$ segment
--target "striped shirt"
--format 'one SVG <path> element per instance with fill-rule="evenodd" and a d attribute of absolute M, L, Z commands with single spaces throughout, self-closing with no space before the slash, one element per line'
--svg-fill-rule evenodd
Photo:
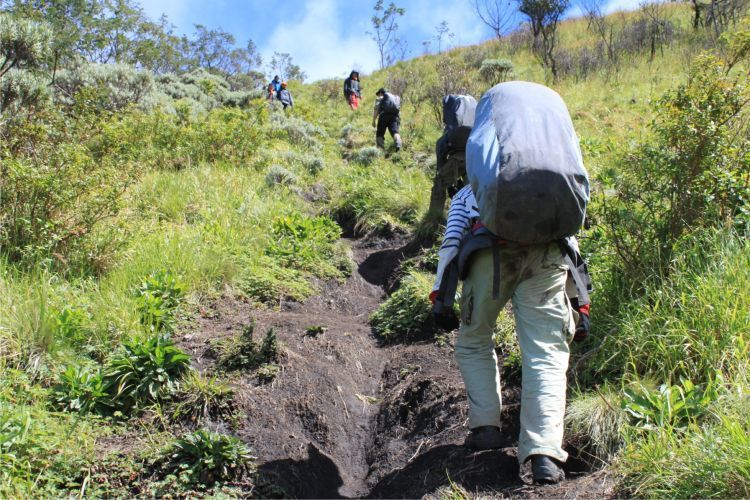
<path fill-rule="evenodd" d="M 479 216 L 477 203 L 470 185 L 466 185 L 455 194 L 451 200 L 443 242 L 438 253 L 439 258 L 436 279 L 433 290 L 438 290 L 446 267 L 457 254 L 461 241 L 474 222 Z"/>

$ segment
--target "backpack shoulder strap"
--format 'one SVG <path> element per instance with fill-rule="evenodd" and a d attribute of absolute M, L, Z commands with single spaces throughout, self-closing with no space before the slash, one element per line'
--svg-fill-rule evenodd
<path fill-rule="evenodd" d="M 557 240 L 561 250 L 565 261 L 569 268 L 569 271 L 574 281 L 578 295 L 578 301 L 580 305 L 590 304 L 590 295 L 593 291 L 593 287 L 587 264 L 577 248 L 571 244 L 568 238 Z"/>

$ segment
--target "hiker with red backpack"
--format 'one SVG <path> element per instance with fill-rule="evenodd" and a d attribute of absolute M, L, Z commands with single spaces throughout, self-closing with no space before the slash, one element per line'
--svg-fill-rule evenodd
<path fill-rule="evenodd" d="M 375 128 L 377 119 L 376 138 L 376 143 L 377 147 L 383 149 L 385 146 L 385 132 L 387 128 L 394 140 L 397 152 L 402 149 L 402 141 L 399 133 L 400 121 L 400 97 L 389 92 L 384 88 L 380 88 L 376 93 L 377 98 L 374 109 L 372 123 Z"/>
<path fill-rule="evenodd" d="M 361 99 L 361 90 L 359 78 L 359 72 L 355 71 L 352 71 L 349 76 L 344 82 L 344 95 L 349 105 L 352 110 L 357 110 Z"/>
<path fill-rule="evenodd" d="M 466 387 L 469 403 L 469 433 L 463 445 L 476 450 L 502 447 L 508 440 L 501 432 L 501 385 L 492 335 L 499 312 L 511 301 L 522 358 L 521 428 L 518 443 L 518 458 L 521 463 L 531 459 L 534 483 L 551 484 L 565 479 L 561 465 L 568 457 L 562 447 L 569 341 L 585 339 L 589 330 L 590 278 L 574 237 L 582 225 L 589 196 L 589 182 L 568 110 L 559 95 L 547 87 L 527 82 L 505 82 L 490 89 L 478 103 L 474 124 L 466 145 L 467 184 L 453 196 L 438 266 L 436 289 L 431 295 L 435 323 L 448 328 L 459 326 L 452 307 L 457 281 L 462 278 L 460 326 L 454 352 Z"/>

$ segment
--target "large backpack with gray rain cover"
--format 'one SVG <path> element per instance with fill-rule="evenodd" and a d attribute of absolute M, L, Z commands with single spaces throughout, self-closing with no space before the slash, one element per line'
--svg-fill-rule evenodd
<path fill-rule="evenodd" d="M 500 238 L 523 243 L 544 243 L 574 235 L 582 226 L 589 197 L 589 182 L 570 115 L 561 97 L 551 89 L 535 83 L 515 81 L 498 84 L 483 95 L 477 107 L 475 121 L 466 149 L 467 174 L 479 206 L 480 218 L 485 227 Z"/>
<path fill-rule="evenodd" d="M 389 92 L 386 92 L 384 96 L 381 109 L 383 113 L 392 114 L 399 114 L 401 102 L 400 97 Z"/>
<path fill-rule="evenodd" d="M 446 131 L 463 126 L 472 127 L 474 122 L 477 103 L 475 98 L 469 95 L 463 95 L 449 94 L 443 98 L 443 120 Z"/>

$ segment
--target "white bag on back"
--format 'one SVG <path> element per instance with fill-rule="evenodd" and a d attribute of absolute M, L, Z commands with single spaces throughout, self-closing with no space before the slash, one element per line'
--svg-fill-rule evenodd
<path fill-rule="evenodd" d="M 535 83 L 515 81 L 498 84 L 483 95 L 477 107 L 474 127 L 467 143 L 466 158 L 468 177 L 478 203 L 481 222 L 497 236 L 507 240 L 525 243 L 543 243 L 574 235 L 582 226 L 589 197 L 589 182 L 570 115 L 561 97 L 551 89 Z"/>

